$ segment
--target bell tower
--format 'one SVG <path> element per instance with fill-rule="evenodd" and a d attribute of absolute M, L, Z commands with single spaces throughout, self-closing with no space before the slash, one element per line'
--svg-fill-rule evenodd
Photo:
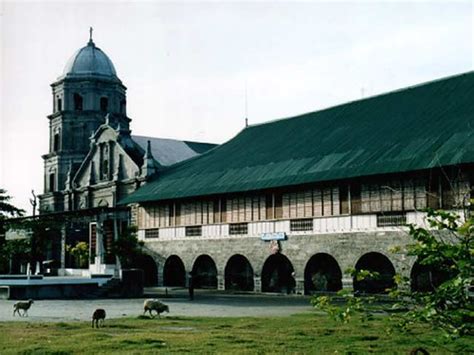
<path fill-rule="evenodd" d="M 53 97 L 53 112 L 47 117 L 49 122 L 49 152 L 43 155 L 44 165 L 44 192 L 40 197 L 40 213 L 64 211 L 64 192 L 67 188 L 66 183 L 67 178 L 73 175 L 84 159 L 90 147 L 89 138 L 105 120 L 107 114 L 111 126 L 120 126 L 122 130 L 128 131 L 130 119 L 126 116 L 126 88 L 118 77 L 112 62 L 104 52 L 96 46 L 92 39 L 92 27 L 89 40 L 86 46 L 78 50 L 71 58 L 66 65 L 63 73 L 55 82 L 51 84 Z"/>

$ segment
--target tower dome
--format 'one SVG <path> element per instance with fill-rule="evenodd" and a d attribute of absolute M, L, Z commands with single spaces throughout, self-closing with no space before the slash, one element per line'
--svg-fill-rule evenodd
<path fill-rule="evenodd" d="M 86 46 L 80 49 L 70 58 L 65 67 L 63 74 L 63 76 L 89 76 L 93 75 L 117 78 L 117 75 L 113 63 L 109 58 L 100 48 L 96 47 L 91 38 Z"/>

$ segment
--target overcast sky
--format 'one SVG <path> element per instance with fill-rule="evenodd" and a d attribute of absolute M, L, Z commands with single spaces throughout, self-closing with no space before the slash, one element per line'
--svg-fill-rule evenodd
<path fill-rule="evenodd" d="M 61 74 L 67 61 L 76 50 L 87 44 L 90 25 L 94 28 L 94 41 L 113 61 L 119 77 L 128 88 L 127 103 L 133 134 L 221 143 L 236 135 L 244 126 L 246 86 L 248 101 L 248 116 L 250 124 L 296 115 L 391 90 L 471 70 L 474 62 L 473 39 L 473 5 L 471 1 L 450 1 L 429 2 L 377 2 L 373 1 L 319 2 L 113 2 L 1 2 L 0 110 L 0 188 L 6 188 L 16 204 L 32 213 L 29 203 L 30 191 L 43 192 L 43 163 L 40 155 L 48 152 L 48 114 L 52 113 L 51 83 Z"/>

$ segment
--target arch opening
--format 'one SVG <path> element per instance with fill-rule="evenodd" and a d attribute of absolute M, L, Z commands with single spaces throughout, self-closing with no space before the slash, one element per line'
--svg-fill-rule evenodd
<path fill-rule="evenodd" d="M 363 280 L 358 280 L 355 276 L 353 280 L 354 284 L 354 291 L 373 294 L 383 293 L 387 293 L 387 289 L 392 288 L 395 286 L 394 280 L 395 270 L 390 260 L 382 254 L 375 252 L 371 252 L 363 255 L 358 261 L 355 267 L 357 271 L 365 270 L 378 273 L 377 277 L 370 278 L 366 278 Z"/>
<path fill-rule="evenodd" d="M 310 294 L 316 292 L 336 292 L 342 289 L 342 272 L 335 258 L 328 254 L 324 253 L 319 253 L 312 256 L 306 264 L 304 277 L 305 279 L 305 294 Z"/>
<path fill-rule="evenodd" d="M 175 255 L 170 255 L 172 256 L 168 257 L 164 265 L 163 276 L 163 280 L 164 286 L 173 287 L 185 287 L 185 280 L 186 276 L 184 263 L 182 261 L 179 257 Z"/>
<path fill-rule="evenodd" d="M 235 254 L 229 259 L 225 268 L 225 289 L 228 290 L 253 291 L 254 289 L 253 269 L 250 263 L 246 257 L 239 254 Z"/>
<path fill-rule="evenodd" d="M 284 255 L 280 253 L 269 256 L 266 260 L 262 269 L 261 280 L 262 278 L 262 292 L 291 293 L 294 289 L 296 284 L 293 273 L 294 273 L 294 269 L 289 259 Z"/>
<path fill-rule="evenodd" d="M 154 259 L 150 255 L 142 254 L 133 259 L 133 267 L 143 270 L 143 285 L 146 287 L 152 287 L 158 285 L 158 270 L 157 265 Z"/>
<path fill-rule="evenodd" d="M 451 276 L 448 271 L 449 266 L 444 267 L 437 267 L 433 265 L 423 265 L 417 260 L 413 266 L 411 272 L 410 276 L 411 290 L 415 292 L 432 292 L 443 283 L 448 280 Z"/>
<path fill-rule="evenodd" d="M 210 256 L 206 255 L 200 255 L 194 263 L 192 271 L 193 279 L 193 284 L 195 288 L 202 288 L 217 289 L 217 271 L 216 264 Z"/>

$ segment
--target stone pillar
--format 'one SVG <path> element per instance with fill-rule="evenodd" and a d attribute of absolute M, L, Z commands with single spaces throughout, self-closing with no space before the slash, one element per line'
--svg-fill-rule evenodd
<path fill-rule="evenodd" d="M 102 220 L 99 216 L 97 219 L 96 226 L 96 252 L 95 261 L 96 267 L 99 267 L 99 265 L 103 264 L 104 249 L 103 242 L 103 224 Z"/>
<path fill-rule="evenodd" d="M 58 273 L 60 277 L 61 276 L 65 275 L 65 270 L 66 264 L 65 266 L 66 260 L 66 226 L 63 224 L 60 231 L 61 235 L 61 247 L 60 254 L 61 252 L 60 259 L 60 269 Z"/>
<path fill-rule="evenodd" d="M 189 288 L 190 285 L 191 273 L 192 272 L 186 271 L 185 274 L 186 275 L 185 280 L 185 287 L 188 288 Z"/>
<path fill-rule="evenodd" d="M 163 287 L 164 285 L 163 279 L 164 271 L 164 267 L 162 262 L 156 262 L 155 260 L 155 262 L 157 266 L 157 284 L 159 287 Z"/>
<path fill-rule="evenodd" d="M 351 275 L 343 275 L 342 280 L 342 289 L 344 290 L 353 292 L 354 290 L 353 283 L 353 279 Z"/>
<path fill-rule="evenodd" d="M 256 275 L 254 277 L 254 292 L 256 293 L 260 293 L 262 292 L 261 277 Z"/>
<path fill-rule="evenodd" d="M 114 276 L 116 278 L 121 278 L 121 264 L 119 259 L 118 256 L 115 255 L 115 259 Z M 113 226 L 114 240 L 115 242 L 118 238 L 118 231 L 117 218 L 117 214 L 114 214 L 113 222 Z"/>
<path fill-rule="evenodd" d="M 295 288 L 295 294 L 302 295 L 304 295 L 305 289 L 305 282 L 304 278 L 296 278 L 295 281 L 296 281 Z"/>
<path fill-rule="evenodd" d="M 217 275 L 217 289 L 220 290 L 225 290 L 225 277 L 222 275 Z"/>

